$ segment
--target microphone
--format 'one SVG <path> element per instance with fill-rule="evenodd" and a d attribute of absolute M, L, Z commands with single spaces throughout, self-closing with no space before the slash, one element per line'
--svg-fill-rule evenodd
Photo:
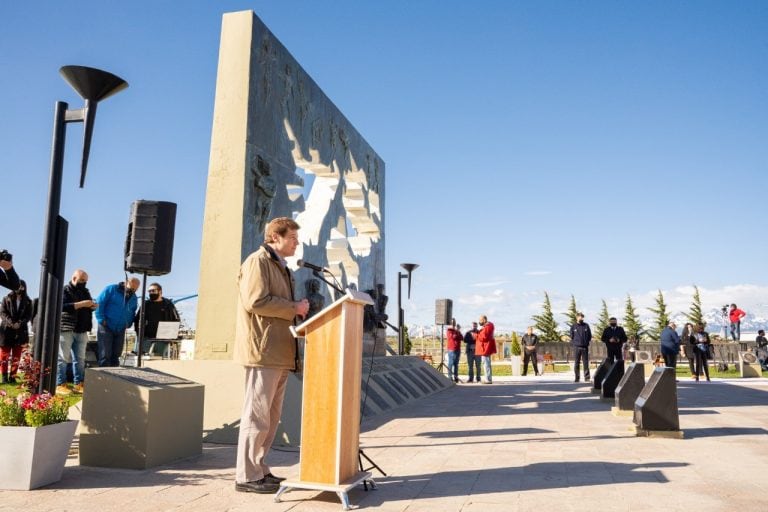
<path fill-rule="evenodd" d="M 304 259 L 299 259 L 297 262 L 297 266 L 306 268 L 319 272 L 324 272 L 330 273 L 330 271 L 326 269 L 325 268 L 303 260 Z"/>

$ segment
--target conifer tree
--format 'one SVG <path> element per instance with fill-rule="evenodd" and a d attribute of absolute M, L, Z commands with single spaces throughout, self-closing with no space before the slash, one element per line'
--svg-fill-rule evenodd
<path fill-rule="evenodd" d="M 567 312 L 563 315 L 567 317 L 567 323 L 569 328 L 577 322 L 577 314 L 578 312 L 574 295 L 571 295 L 571 300 Z"/>
<path fill-rule="evenodd" d="M 610 317 L 607 306 L 606 302 L 603 298 L 602 303 L 602 307 L 593 331 L 593 337 L 597 338 L 601 337 L 603 332 L 608 326 Z"/>
<path fill-rule="evenodd" d="M 623 326 L 628 337 L 632 339 L 633 335 L 637 340 L 641 340 L 644 334 L 643 326 L 632 302 L 631 296 L 628 293 L 625 310 L 625 315 L 623 321 Z"/>
<path fill-rule="evenodd" d="M 558 325 L 554 318 L 552 311 L 550 299 L 546 290 L 542 313 L 539 315 L 534 315 L 532 318 L 534 322 L 535 329 L 540 333 L 540 337 L 542 341 L 560 341 L 560 336 L 557 329 Z"/>
<path fill-rule="evenodd" d="M 689 322 L 695 326 L 699 324 L 706 326 L 706 322 L 704 321 L 701 306 L 701 302 L 700 293 L 698 287 L 694 284 L 694 292 L 691 307 L 688 313 L 685 315 Z"/>
<path fill-rule="evenodd" d="M 649 329 L 647 333 L 650 338 L 655 341 L 659 341 L 663 330 L 666 327 L 670 320 L 665 301 L 661 290 L 659 290 L 656 299 L 656 308 L 648 308 L 654 315 L 653 324 Z"/>

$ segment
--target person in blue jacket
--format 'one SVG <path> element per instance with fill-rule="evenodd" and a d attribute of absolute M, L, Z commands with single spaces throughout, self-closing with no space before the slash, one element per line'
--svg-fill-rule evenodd
<path fill-rule="evenodd" d="M 660 338 L 660 346 L 662 355 L 666 366 L 675 369 L 677 364 L 677 357 L 680 350 L 680 346 L 681 340 L 676 331 L 676 322 L 670 321 L 666 327 L 662 330 Z"/>
<path fill-rule="evenodd" d="M 133 277 L 124 282 L 107 286 L 96 299 L 97 307 L 95 314 L 98 323 L 97 332 L 98 358 L 98 367 L 119 366 L 119 358 L 122 352 L 126 328 L 133 323 L 137 307 L 137 298 L 135 294 L 140 285 L 139 279 Z"/>

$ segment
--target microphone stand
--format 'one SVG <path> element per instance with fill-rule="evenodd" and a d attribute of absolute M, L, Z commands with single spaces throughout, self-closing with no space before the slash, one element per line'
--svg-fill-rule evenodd
<path fill-rule="evenodd" d="M 315 270 L 313 270 L 313 275 L 321 280 L 330 286 L 337 292 L 343 295 L 345 293 L 343 289 L 339 286 L 333 282 L 325 278 L 319 271 Z"/>

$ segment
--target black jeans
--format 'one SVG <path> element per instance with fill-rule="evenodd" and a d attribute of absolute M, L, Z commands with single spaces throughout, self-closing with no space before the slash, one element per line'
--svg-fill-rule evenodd
<path fill-rule="evenodd" d="M 698 382 L 701 371 L 703 367 L 704 374 L 708 380 L 710 379 L 708 367 L 707 362 L 707 355 L 703 353 L 697 349 L 695 351 L 695 377 Z"/>
<path fill-rule="evenodd" d="M 537 363 L 537 351 L 534 349 L 533 351 L 529 351 L 524 348 L 523 350 L 524 354 L 524 359 L 522 375 L 524 376 L 527 375 L 529 361 L 532 361 L 534 371 L 537 376 L 539 373 Z"/>
<path fill-rule="evenodd" d="M 584 377 L 586 381 L 590 378 L 589 361 L 589 347 L 585 346 L 573 346 L 574 366 L 575 378 L 578 382 L 580 371 L 580 365 L 583 364 L 584 366 Z"/>
<path fill-rule="evenodd" d="M 665 361 L 665 366 L 668 367 L 675 369 L 677 364 L 677 359 L 678 355 L 677 353 L 671 354 L 667 354 L 663 353 L 664 363 Z"/>
<path fill-rule="evenodd" d="M 611 343 L 606 343 L 607 355 L 606 359 L 610 362 L 620 361 L 623 359 L 621 347 L 621 343 Z"/>

